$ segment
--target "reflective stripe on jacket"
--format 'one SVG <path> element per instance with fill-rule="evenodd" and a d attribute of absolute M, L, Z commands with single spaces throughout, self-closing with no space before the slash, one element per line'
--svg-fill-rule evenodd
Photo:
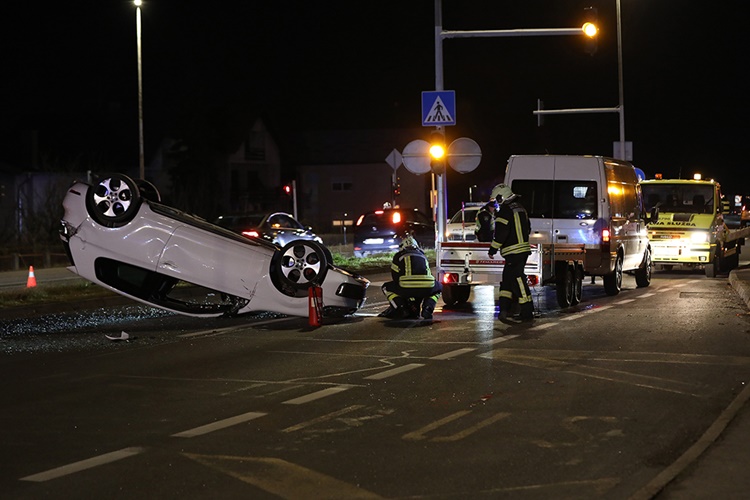
<path fill-rule="evenodd" d="M 515 254 L 530 253 L 529 235 L 530 233 L 530 225 L 527 213 L 524 207 L 517 200 L 501 204 L 495 219 L 495 230 L 493 240 L 491 244 L 491 254 L 499 250 L 502 256 Z"/>
<path fill-rule="evenodd" d="M 391 271 L 393 281 L 397 282 L 401 287 L 406 289 L 410 288 L 414 289 L 431 288 L 435 285 L 435 279 L 432 275 L 427 257 L 420 250 L 412 248 L 408 248 L 397 253 L 392 260 Z"/>

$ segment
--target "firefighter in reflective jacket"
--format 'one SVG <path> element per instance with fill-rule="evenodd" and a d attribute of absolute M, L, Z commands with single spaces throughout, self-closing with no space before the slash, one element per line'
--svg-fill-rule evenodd
<path fill-rule="evenodd" d="M 399 251 L 393 257 L 391 267 L 392 281 L 387 282 L 382 285 L 382 290 L 390 304 L 387 310 L 383 311 L 379 316 L 393 319 L 402 318 L 419 318 L 421 306 L 421 318 L 428 320 L 432 319 L 435 306 L 442 290 L 441 282 L 435 280 L 431 272 L 428 260 L 415 239 L 410 235 L 406 235 L 401 242 Z"/>
<path fill-rule="evenodd" d="M 493 239 L 488 254 L 491 259 L 499 251 L 505 262 L 500 289 L 499 307 L 500 305 L 499 319 L 506 319 L 510 314 L 514 299 L 518 300 L 521 320 L 532 320 L 534 311 L 532 297 L 524 270 L 528 258 L 531 252 L 529 243 L 530 225 L 527 212 L 509 186 L 500 183 L 492 189 L 491 197 L 499 202 L 499 208 L 495 215 L 495 229 Z"/>

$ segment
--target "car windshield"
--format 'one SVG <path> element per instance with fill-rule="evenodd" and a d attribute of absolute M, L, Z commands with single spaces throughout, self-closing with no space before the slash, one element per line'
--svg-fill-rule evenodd
<path fill-rule="evenodd" d="M 708 214 L 713 212 L 713 186 L 706 184 L 693 184 L 643 183 L 642 190 L 648 211 L 658 205 L 660 212 L 666 212 Z"/>
<path fill-rule="evenodd" d="M 473 223 L 476 218 L 476 214 L 478 213 L 478 209 L 463 209 L 465 210 L 460 210 L 450 219 L 449 223 L 461 223 L 462 221 L 466 223 Z"/>
<path fill-rule="evenodd" d="M 270 227 L 276 229 L 304 229 L 304 226 L 293 218 L 286 214 L 280 213 L 270 215 L 266 223 Z"/>

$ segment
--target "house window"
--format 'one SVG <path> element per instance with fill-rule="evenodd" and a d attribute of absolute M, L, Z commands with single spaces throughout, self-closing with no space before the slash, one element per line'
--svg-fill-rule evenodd
<path fill-rule="evenodd" d="M 348 179 L 342 179 L 332 179 L 332 183 L 331 185 L 333 191 L 352 191 L 353 187 L 352 181 Z"/>
<path fill-rule="evenodd" d="M 265 142 L 265 137 L 263 132 L 255 131 L 250 131 L 247 139 L 244 144 L 244 152 L 245 160 L 256 161 L 263 161 L 266 159 Z"/>

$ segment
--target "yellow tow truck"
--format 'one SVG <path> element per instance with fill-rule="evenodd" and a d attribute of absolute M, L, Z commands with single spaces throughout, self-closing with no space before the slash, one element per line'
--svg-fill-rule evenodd
<path fill-rule="evenodd" d="M 652 252 L 651 261 L 658 268 L 669 270 L 676 266 L 704 268 L 706 276 L 713 278 L 719 273 L 730 271 L 738 265 L 741 246 L 750 235 L 750 228 L 728 229 L 723 216 L 729 212 L 729 202 L 722 199 L 720 184 L 713 180 L 703 180 L 698 173 L 691 179 L 663 179 L 657 174 L 657 178 L 640 181 L 645 207 L 657 216 L 647 226 Z"/>

